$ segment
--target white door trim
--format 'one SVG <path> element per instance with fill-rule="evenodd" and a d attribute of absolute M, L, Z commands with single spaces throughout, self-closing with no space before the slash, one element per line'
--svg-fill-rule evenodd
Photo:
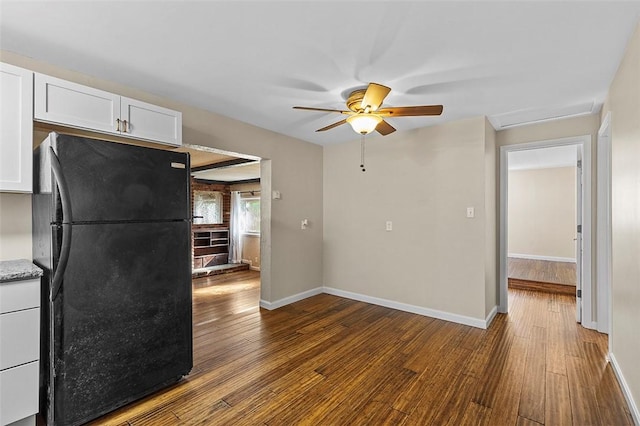
<path fill-rule="evenodd" d="M 261 216 L 260 231 L 260 304 L 262 305 L 263 301 L 272 301 L 272 296 L 271 287 L 272 277 L 271 246 L 272 248 L 271 237 L 272 233 L 271 229 L 272 217 L 272 160 L 266 159 L 260 160 L 260 185 L 261 189 L 260 200 L 260 212 Z"/>
<path fill-rule="evenodd" d="M 598 132 L 597 149 L 597 244 L 596 263 L 597 279 L 596 283 L 597 293 L 597 328 L 599 332 L 610 334 L 611 316 L 610 291 L 611 279 L 611 112 L 608 112 L 604 119 Z M 609 335 L 609 352 L 611 352 L 612 335 Z"/>
<path fill-rule="evenodd" d="M 591 253 L 592 239 L 591 210 L 592 206 L 591 195 L 591 135 L 582 136 L 502 146 L 500 147 L 499 202 L 499 279 L 500 291 L 499 312 L 508 313 L 508 297 L 507 232 L 508 216 L 507 218 L 508 158 L 509 152 L 549 147 L 569 145 L 577 145 L 582 148 L 583 156 L 583 232 L 582 301 L 582 325 L 588 328 L 593 328 L 597 326 L 592 322 L 591 291 Z"/>
<path fill-rule="evenodd" d="M 577 191 L 576 198 L 576 225 L 581 228 L 581 232 L 576 231 L 575 245 L 576 261 L 576 320 L 579 324 L 583 322 L 583 317 L 582 294 L 584 294 L 583 287 L 583 267 L 584 262 L 583 249 L 584 246 L 583 241 L 583 223 L 584 211 L 583 196 L 584 176 L 583 171 L 584 155 L 582 146 L 577 146 L 576 171 L 576 187 Z"/>

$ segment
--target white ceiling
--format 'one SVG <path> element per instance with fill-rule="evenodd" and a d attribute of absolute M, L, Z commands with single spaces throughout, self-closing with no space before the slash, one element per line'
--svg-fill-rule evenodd
<path fill-rule="evenodd" d="M 508 170 L 523 170 L 562 167 L 575 167 L 577 160 L 577 145 L 568 145 L 566 146 L 551 147 L 517 151 L 512 151 L 508 153 Z"/>
<path fill-rule="evenodd" d="M 290 109 L 295 105 L 335 108 L 343 108 L 345 95 L 352 89 L 373 81 L 392 87 L 385 106 L 444 104 L 444 114 L 439 117 L 407 117 L 388 120 L 400 131 L 486 114 L 497 128 L 561 116 L 589 113 L 599 110 L 626 46 L 640 15 L 640 2 L 522 2 L 504 2 L 266 1 L 8 1 L 0 1 L 0 48 L 160 95 L 294 137 L 320 144 L 330 144 L 358 138 L 347 125 L 319 134 L 314 130 L 340 120 L 342 116 Z"/>

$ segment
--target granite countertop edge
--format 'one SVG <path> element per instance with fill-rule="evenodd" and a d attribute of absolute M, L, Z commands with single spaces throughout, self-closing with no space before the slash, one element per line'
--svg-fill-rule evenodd
<path fill-rule="evenodd" d="M 0 283 L 3 282 L 26 280 L 38 278 L 43 275 L 43 271 L 29 260 L 23 259 L 12 260 L 0 261 Z"/>

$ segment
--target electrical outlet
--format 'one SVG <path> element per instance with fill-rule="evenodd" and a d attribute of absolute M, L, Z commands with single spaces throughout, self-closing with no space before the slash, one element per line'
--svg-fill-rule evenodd
<path fill-rule="evenodd" d="M 386 231 L 392 231 L 393 228 L 392 221 L 386 221 Z"/>

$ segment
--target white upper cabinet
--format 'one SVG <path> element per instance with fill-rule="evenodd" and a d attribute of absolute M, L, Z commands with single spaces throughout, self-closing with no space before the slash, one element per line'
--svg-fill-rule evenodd
<path fill-rule="evenodd" d="M 121 97 L 121 131 L 132 137 L 161 142 L 174 145 L 182 145 L 182 120 L 181 113 L 176 111 L 164 108 L 129 98 Z"/>
<path fill-rule="evenodd" d="M 120 96 L 114 94 L 45 75 L 36 73 L 35 78 L 35 120 L 55 123 L 102 132 L 114 133 L 118 132 L 116 120 L 120 117 Z"/>
<path fill-rule="evenodd" d="M 35 73 L 35 120 L 106 133 L 178 146 L 182 144 L 182 113 L 154 105 L 45 75 Z"/>
<path fill-rule="evenodd" d="M 0 192 L 32 192 L 33 120 L 33 72 L 28 70 L 0 62 Z"/>

